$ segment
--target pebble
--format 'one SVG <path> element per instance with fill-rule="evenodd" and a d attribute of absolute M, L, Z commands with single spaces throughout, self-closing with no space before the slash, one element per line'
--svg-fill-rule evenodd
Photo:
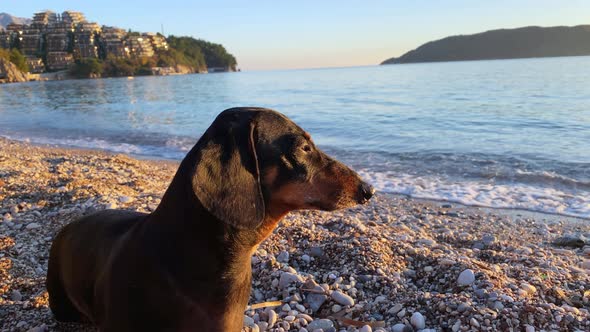
<path fill-rule="evenodd" d="M 131 203 L 134 199 L 132 197 L 128 196 L 120 196 L 119 198 L 119 202 L 126 204 L 127 203 Z"/>
<path fill-rule="evenodd" d="M 274 325 L 277 321 L 278 316 L 274 310 L 270 309 L 268 312 L 268 327 L 270 328 L 274 326 Z"/>
<path fill-rule="evenodd" d="M 254 319 L 246 315 L 244 315 L 244 325 L 247 326 L 251 327 L 256 324 L 254 324 Z"/>
<path fill-rule="evenodd" d="M 458 285 L 461 286 L 467 286 L 473 284 L 475 280 L 475 276 L 474 272 L 470 269 L 467 269 L 460 273 L 460 274 L 457 280 Z"/>
<path fill-rule="evenodd" d="M 30 230 L 39 228 L 42 226 L 38 223 L 34 222 L 30 223 L 26 226 L 26 229 Z"/>
<path fill-rule="evenodd" d="M 527 283 L 523 283 L 519 286 L 521 286 L 521 288 L 526 294 L 531 295 L 535 293 L 536 293 L 537 289 L 534 286 Z"/>
<path fill-rule="evenodd" d="M 490 234 L 485 234 L 482 239 L 482 243 L 486 246 L 489 246 L 497 242 L 497 240 L 495 236 Z"/>
<path fill-rule="evenodd" d="M 310 263 L 311 259 L 311 257 L 309 255 L 305 254 L 301 256 L 301 258 L 304 262 L 309 263 Z"/>
<path fill-rule="evenodd" d="M 342 305 L 347 306 L 354 306 L 354 302 L 353 298 L 348 295 L 343 293 L 337 290 L 332 292 L 331 296 L 333 300 Z"/>
<path fill-rule="evenodd" d="M 22 301 L 23 297 L 21 293 L 17 290 L 13 290 L 11 294 L 11 300 L 14 301 Z"/>
<path fill-rule="evenodd" d="M 414 312 L 411 317 L 410 321 L 413 326 L 417 329 L 419 330 L 425 328 L 425 320 L 424 316 L 420 313 L 418 312 Z"/>
<path fill-rule="evenodd" d="M 526 325 L 525 328 L 525 332 L 535 332 L 535 328 L 534 327 L 530 325 Z"/>
<path fill-rule="evenodd" d="M 359 332 L 372 332 L 372 330 L 371 326 L 367 325 L 362 326 L 359 330 Z"/>
<path fill-rule="evenodd" d="M 400 304 L 398 303 L 394 305 L 388 312 L 392 314 L 396 314 L 403 309 L 403 306 Z"/>
<path fill-rule="evenodd" d="M 406 325 L 401 323 L 399 323 L 392 326 L 392 332 L 404 332 L 406 328 Z"/>
<path fill-rule="evenodd" d="M 322 294 L 312 293 L 310 293 L 306 296 L 305 303 L 308 304 L 313 313 L 317 312 L 323 304 L 327 301 L 328 297 L 326 295 Z"/>
<path fill-rule="evenodd" d="M 280 277 L 278 284 L 279 288 L 283 289 L 287 287 L 292 283 L 297 282 L 303 282 L 303 278 L 300 276 L 296 274 L 288 272 L 283 272 Z"/>
<path fill-rule="evenodd" d="M 462 313 L 471 309 L 471 307 L 470 305 L 465 303 L 461 303 L 457 308 L 457 311 L 460 313 Z"/>
<path fill-rule="evenodd" d="M 289 260 L 289 253 L 286 251 L 281 251 L 278 255 L 276 259 L 280 262 L 287 263 Z"/>
<path fill-rule="evenodd" d="M 308 330 L 314 331 L 318 329 L 326 330 L 330 328 L 334 327 L 334 323 L 331 320 L 327 319 L 318 319 L 309 323 L 307 327 Z"/>
<path fill-rule="evenodd" d="M 313 257 L 322 257 L 324 254 L 323 248 L 316 246 L 310 248 L 310 255 Z"/>
<path fill-rule="evenodd" d="M 34 327 L 26 331 L 29 332 L 46 332 L 48 329 L 46 325 L 44 324 L 42 324 L 42 325 Z"/>

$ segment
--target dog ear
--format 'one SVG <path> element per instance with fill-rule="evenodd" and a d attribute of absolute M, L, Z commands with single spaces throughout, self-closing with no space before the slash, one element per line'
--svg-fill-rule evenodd
<path fill-rule="evenodd" d="M 265 205 L 260 182 L 260 171 L 256 147 L 257 135 L 255 121 L 245 112 L 223 112 L 213 123 L 201 139 L 200 154 L 197 159 L 192 180 L 193 191 L 206 209 L 217 218 L 231 225 L 241 229 L 254 229 L 262 223 L 265 215 Z"/>

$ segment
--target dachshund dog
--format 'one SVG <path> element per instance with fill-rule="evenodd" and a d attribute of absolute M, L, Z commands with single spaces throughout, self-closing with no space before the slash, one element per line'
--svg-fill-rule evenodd
<path fill-rule="evenodd" d="M 258 245 L 272 233 L 281 219 L 290 211 L 304 209 L 335 210 L 365 203 L 373 196 L 374 189 L 349 168 L 326 155 L 316 147 L 308 134 L 285 116 L 275 111 L 262 108 L 231 108 L 221 113 L 183 160 L 156 210 L 150 214 L 121 210 L 106 210 L 86 216 L 65 226 L 56 237 L 51 247 L 46 285 L 48 290 L 50 307 L 57 321 L 87 322 L 98 326 L 101 331 L 203 331 L 226 332 L 240 331 L 251 288 L 251 256 Z"/>

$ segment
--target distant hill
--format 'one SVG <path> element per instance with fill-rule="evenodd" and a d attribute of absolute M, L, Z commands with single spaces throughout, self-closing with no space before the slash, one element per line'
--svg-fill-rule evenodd
<path fill-rule="evenodd" d="M 27 18 L 22 18 L 13 16 L 7 13 L 0 13 L 0 30 L 5 29 L 7 25 L 11 23 L 22 24 L 30 24 L 31 20 Z"/>
<path fill-rule="evenodd" d="M 538 27 L 534 26 L 512 29 L 493 30 L 477 34 L 453 36 L 424 44 L 414 50 L 408 52 L 397 58 L 390 58 L 380 64 L 388 64 L 451 61 L 544 57 L 575 56 L 590 55 L 590 24 L 571 27 Z"/>

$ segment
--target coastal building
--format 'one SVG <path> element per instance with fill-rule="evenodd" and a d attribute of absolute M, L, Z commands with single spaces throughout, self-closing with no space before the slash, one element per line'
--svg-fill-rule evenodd
<path fill-rule="evenodd" d="M 100 56 L 104 58 L 110 57 L 119 58 L 128 56 L 129 51 L 124 42 L 124 38 L 126 34 L 125 30 L 120 28 L 107 26 L 102 26 L 101 32 L 99 36 Z"/>
<path fill-rule="evenodd" d="M 11 33 L 7 31 L 0 31 L 0 48 L 8 49 L 11 48 L 12 44 L 12 42 Z"/>
<path fill-rule="evenodd" d="M 75 25 L 75 31 L 73 32 L 85 32 L 100 33 L 101 29 L 100 25 L 94 22 L 88 22 L 84 21 L 79 23 Z"/>
<path fill-rule="evenodd" d="M 48 11 L 39 12 L 34 14 L 32 22 L 30 25 L 31 28 L 37 29 L 42 32 L 45 32 L 48 26 L 57 22 L 57 14 L 52 11 L 46 10 Z"/>
<path fill-rule="evenodd" d="M 21 24 L 20 24 L 11 23 L 6 26 L 6 30 L 7 32 L 16 34 L 21 35 L 23 32 L 25 28 L 25 25 Z"/>
<path fill-rule="evenodd" d="M 155 54 L 151 43 L 149 38 L 139 35 L 130 35 L 126 40 L 129 50 L 131 56 L 136 57 L 151 57 Z"/>
<path fill-rule="evenodd" d="M 45 66 L 41 58 L 28 56 L 27 58 L 26 56 L 26 62 L 28 66 L 30 74 L 31 73 L 41 73 L 45 71 Z"/>
<path fill-rule="evenodd" d="M 76 27 L 79 23 L 86 22 L 86 20 L 85 16 L 81 12 L 71 11 L 67 10 L 69 11 L 64 11 L 61 15 L 61 21 L 67 24 L 71 27 Z"/>
<path fill-rule="evenodd" d="M 64 70 L 68 68 L 74 63 L 74 59 L 72 54 L 65 52 L 47 52 L 46 63 L 48 71 L 53 71 Z"/>
<path fill-rule="evenodd" d="M 98 57 L 98 48 L 96 39 L 96 35 L 100 34 L 101 28 L 97 23 L 84 21 L 77 24 L 74 30 L 73 35 L 73 54 L 75 59 L 88 58 L 94 58 Z"/>
<path fill-rule="evenodd" d="M 143 33 L 142 36 L 150 41 L 154 50 L 166 50 L 168 49 L 168 45 L 166 40 L 165 37 L 159 34 L 149 32 L 147 33 Z"/>
<path fill-rule="evenodd" d="M 41 52 L 42 48 L 42 35 L 40 29 L 30 28 L 26 28 L 23 32 L 19 39 L 19 43 L 20 51 L 26 56 L 37 56 Z"/>
<path fill-rule="evenodd" d="M 69 36 L 70 32 L 70 28 L 68 24 L 64 22 L 56 22 L 48 27 L 47 32 L 45 37 L 46 47 L 46 52 L 58 52 L 67 51 L 69 47 L 70 43 Z"/>

